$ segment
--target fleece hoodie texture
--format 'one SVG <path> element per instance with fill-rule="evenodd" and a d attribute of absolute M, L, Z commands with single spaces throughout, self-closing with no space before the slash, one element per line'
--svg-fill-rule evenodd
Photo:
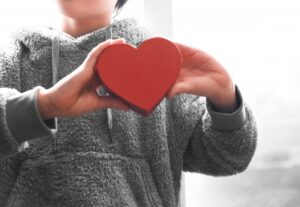
<path fill-rule="evenodd" d="M 61 79 L 73 71 L 81 64 L 93 47 L 106 39 L 108 30 L 113 30 L 113 38 L 125 38 L 128 43 L 137 46 L 144 40 L 152 36 L 133 19 L 125 19 L 77 38 L 51 28 L 22 30 L 17 33 L 14 46 L 0 56 L 0 206 L 30 207 L 51 206 L 88 206 L 173 207 L 178 206 L 181 174 L 185 171 L 202 173 L 216 176 L 236 174 L 246 169 L 255 151 L 257 134 L 255 121 L 251 111 L 244 101 L 237 86 L 238 109 L 232 113 L 222 113 L 215 111 L 212 105 L 205 98 L 189 94 L 181 94 L 171 99 L 163 99 L 150 116 L 144 117 L 132 111 L 125 112 L 114 108 L 108 113 L 106 109 L 100 110 L 76 117 L 42 120 L 37 106 L 36 97 L 39 87 L 50 88 L 53 83 L 53 63 L 57 61 L 57 80 Z M 53 40 L 54 36 L 59 37 L 59 60 L 53 51 Z M 104 88 L 100 88 L 99 95 L 107 94 Z M 55 135 L 55 151 L 52 139 Z"/>

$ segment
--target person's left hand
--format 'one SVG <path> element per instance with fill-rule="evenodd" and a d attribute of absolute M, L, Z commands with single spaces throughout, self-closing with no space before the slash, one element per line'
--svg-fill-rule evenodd
<path fill-rule="evenodd" d="M 179 43 L 175 43 L 181 51 L 183 59 L 182 67 L 178 76 L 175 82 L 168 92 L 166 97 L 171 98 L 182 93 L 187 93 L 207 97 L 208 99 L 218 111 L 225 112 L 231 112 L 235 110 L 237 103 L 235 92 L 235 86 L 230 77 L 228 73 L 215 59 L 204 52 L 198 49 L 187 46 Z"/>

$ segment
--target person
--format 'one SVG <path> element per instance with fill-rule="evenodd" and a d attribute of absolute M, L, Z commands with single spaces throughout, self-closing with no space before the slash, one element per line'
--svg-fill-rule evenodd
<path fill-rule="evenodd" d="M 113 13 L 125 4 L 127 0 L 57 0 L 63 16 L 61 29 L 47 28 L 22 29 L 15 35 L 15 44 L 12 52 L 1 53 L 0 68 L 0 206 L 29 206 L 33 207 L 48 206 L 156 206 L 173 207 L 178 205 L 182 171 L 201 173 L 216 176 L 232 175 L 244 171 L 250 163 L 256 148 L 257 132 L 255 120 L 250 108 L 244 102 L 239 89 L 223 66 L 212 57 L 201 50 L 180 43 L 176 43 L 183 56 L 182 68 L 175 82 L 159 105 L 147 118 L 132 111 L 125 103 L 114 97 L 108 95 L 95 73 L 94 66 L 101 52 L 110 45 L 127 43 L 137 46 L 147 39 L 152 37 L 151 33 L 135 20 L 127 19 L 112 21 Z"/>

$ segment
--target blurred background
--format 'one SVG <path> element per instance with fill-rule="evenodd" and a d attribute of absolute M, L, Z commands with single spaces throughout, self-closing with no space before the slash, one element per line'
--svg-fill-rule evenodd
<path fill-rule="evenodd" d="M 258 146 L 257 151 L 247 171 L 238 175 L 227 177 L 213 177 L 192 173 L 185 173 L 182 197 L 182 206 L 193 207 L 205 206 L 210 207 L 300 207 L 300 111 L 297 110 L 300 104 L 300 93 L 296 92 L 300 89 L 300 5 L 298 0 L 228 0 L 224 1 L 216 0 L 129 0 L 129 2 L 116 18 L 133 17 L 149 27 L 153 33 L 199 48 L 209 53 L 225 66 L 240 89 L 245 100 L 251 107 L 255 114 L 258 125 Z M 13 31 L 20 27 L 33 26 L 58 26 L 60 17 L 53 0 L 40 1 L 36 0 L 12 0 L 2 2 L 0 9 L 0 49 L 5 49 Z"/>

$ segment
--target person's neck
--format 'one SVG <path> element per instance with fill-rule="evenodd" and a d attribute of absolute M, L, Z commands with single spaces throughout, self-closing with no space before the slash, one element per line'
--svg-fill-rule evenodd
<path fill-rule="evenodd" d="M 99 18 L 92 18 L 80 20 L 72 19 L 73 18 L 64 17 L 61 25 L 62 31 L 76 38 L 88 33 L 92 32 L 102 27 L 105 27 L 111 24 L 111 19 L 110 17 L 104 18 L 103 17 Z"/>

